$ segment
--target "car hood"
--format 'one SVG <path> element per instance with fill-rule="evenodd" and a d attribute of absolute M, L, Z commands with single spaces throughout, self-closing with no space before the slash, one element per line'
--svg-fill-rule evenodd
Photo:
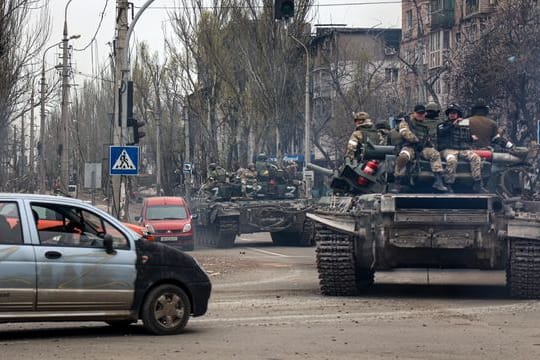
<path fill-rule="evenodd" d="M 147 220 L 146 223 L 151 225 L 153 226 L 155 230 L 182 230 L 185 225 L 191 222 L 188 218 L 183 220 Z"/>

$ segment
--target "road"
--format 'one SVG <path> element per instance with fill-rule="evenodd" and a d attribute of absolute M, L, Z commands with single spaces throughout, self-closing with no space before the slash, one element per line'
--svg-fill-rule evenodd
<path fill-rule="evenodd" d="M 505 298 L 504 272 L 405 270 L 377 273 L 375 287 L 358 297 L 324 297 L 319 294 L 314 248 L 272 247 L 268 234 L 247 234 L 238 238 L 233 249 L 199 249 L 192 252 L 210 275 L 214 285 L 209 311 L 205 316 L 191 319 L 185 333 L 177 336 L 158 337 L 148 335 L 139 324 L 122 331 L 113 329 L 101 323 L 74 323 L 0 324 L 0 347 L 3 359 L 187 359 L 498 359 L 540 359 L 540 305 L 539 301 L 522 301 Z"/>

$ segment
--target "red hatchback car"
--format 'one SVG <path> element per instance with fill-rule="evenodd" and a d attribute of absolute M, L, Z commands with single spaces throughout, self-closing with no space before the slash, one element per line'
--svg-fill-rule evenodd
<path fill-rule="evenodd" d="M 187 203 L 183 197 L 150 197 L 144 199 L 140 217 L 136 218 L 137 222 L 141 225 L 146 227 L 155 240 L 185 250 L 194 250 L 194 243 L 192 219 L 193 217 L 190 212 Z"/>

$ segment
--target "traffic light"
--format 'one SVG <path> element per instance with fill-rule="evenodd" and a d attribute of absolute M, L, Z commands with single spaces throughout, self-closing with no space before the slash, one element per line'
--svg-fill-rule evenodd
<path fill-rule="evenodd" d="M 140 121 L 132 117 L 127 119 L 127 125 L 129 130 L 127 131 L 132 131 L 132 137 L 133 141 L 131 144 L 127 144 L 129 145 L 138 144 L 141 138 L 145 137 L 145 132 L 141 131 L 140 128 L 145 126 L 147 124 L 143 121 Z"/>
<path fill-rule="evenodd" d="M 282 20 L 290 18 L 294 16 L 294 0 L 275 0 L 274 9 L 274 16 L 275 20 Z"/>

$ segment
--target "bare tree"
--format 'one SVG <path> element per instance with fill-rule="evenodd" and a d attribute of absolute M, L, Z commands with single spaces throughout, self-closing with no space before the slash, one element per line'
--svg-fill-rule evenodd
<path fill-rule="evenodd" d="M 3 0 L 0 7 L 0 133 L 9 134 L 12 130 L 11 126 L 16 119 L 20 118 L 28 111 L 30 91 L 33 85 L 34 77 L 27 74 L 34 73 L 33 64 L 39 56 L 39 52 L 43 48 L 49 29 L 47 11 L 47 1 L 27 0 Z M 8 140 L 18 141 L 15 137 L 3 136 L 0 139 L 0 183 L 8 185 L 8 178 L 13 171 L 16 162 L 17 151 L 11 151 Z"/>
<path fill-rule="evenodd" d="M 536 0 L 511 0 L 498 3 L 495 13 L 480 26 L 470 28 L 468 35 L 460 48 L 461 56 L 460 61 L 456 61 L 452 77 L 457 99 L 469 99 L 463 102 L 467 105 L 472 105 L 479 97 L 489 102 L 494 114 L 507 126 L 508 136 L 515 141 L 522 143 L 533 140 L 536 129 L 536 121 L 540 115 L 540 69 L 539 65 L 540 53 L 540 9 Z"/>

